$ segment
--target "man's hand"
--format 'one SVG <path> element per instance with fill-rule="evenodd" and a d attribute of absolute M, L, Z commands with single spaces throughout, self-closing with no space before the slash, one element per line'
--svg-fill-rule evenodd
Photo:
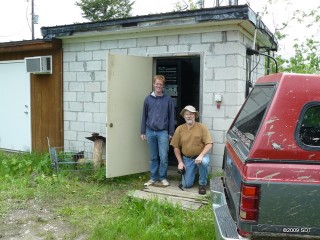
<path fill-rule="evenodd" d="M 195 159 L 195 164 L 200 164 L 201 163 L 203 158 L 199 156 Z"/>
<path fill-rule="evenodd" d="M 146 141 L 146 135 L 145 134 L 141 134 L 141 136 L 140 136 L 142 140 Z"/>
<path fill-rule="evenodd" d="M 182 162 L 178 164 L 178 169 L 181 170 L 184 168 L 185 168 L 185 166 L 183 162 Z"/>

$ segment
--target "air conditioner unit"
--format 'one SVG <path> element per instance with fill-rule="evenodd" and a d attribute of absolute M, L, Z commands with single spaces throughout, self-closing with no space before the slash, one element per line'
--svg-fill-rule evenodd
<path fill-rule="evenodd" d="M 52 74 L 52 56 L 39 56 L 35 57 L 31 57 L 25 58 L 26 68 L 27 72 L 37 74 Z"/>

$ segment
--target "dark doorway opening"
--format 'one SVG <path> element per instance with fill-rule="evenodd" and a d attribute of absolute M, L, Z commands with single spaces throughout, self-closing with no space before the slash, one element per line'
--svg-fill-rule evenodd
<path fill-rule="evenodd" d="M 172 57 L 156 58 L 156 74 L 164 75 L 166 79 L 165 92 L 173 98 L 175 103 L 175 127 L 176 127 L 184 123 L 184 119 L 180 115 L 181 110 L 187 105 L 191 105 L 198 109 L 199 109 L 200 95 L 200 56 L 189 56 L 187 57 Z M 169 156 L 169 166 L 177 166 L 177 161 L 173 153 L 173 149 L 170 145 Z"/>

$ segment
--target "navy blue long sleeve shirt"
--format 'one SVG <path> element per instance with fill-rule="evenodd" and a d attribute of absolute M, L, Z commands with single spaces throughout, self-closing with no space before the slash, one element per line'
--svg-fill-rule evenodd
<path fill-rule="evenodd" d="M 161 96 L 156 96 L 153 92 L 146 97 L 144 101 L 142 117 L 141 126 L 141 134 L 145 134 L 147 127 L 151 129 L 156 131 L 161 130 L 168 130 L 169 135 L 173 136 L 174 132 L 174 105 L 173 101 L 171 97 L 165 94 Z"/>

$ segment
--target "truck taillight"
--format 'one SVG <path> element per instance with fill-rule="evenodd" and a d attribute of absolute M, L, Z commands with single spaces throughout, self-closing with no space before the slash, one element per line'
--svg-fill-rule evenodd
<path fill-rule="evenodd" d="M 242 220 L 249 221 L 257 221 L 258 216 L 259 194 L 259 188 L 258 186 L 246 185 L 242 184 L 241 188 L 240 209 L 240 217 Z"/>
<path fill-rule="evenodd" d="M 242 237 L 246 238 L 250 238 L 252 234 L 251 232 L 247 232 L 240 229 L 238 229 L 238 234 Z"/>

